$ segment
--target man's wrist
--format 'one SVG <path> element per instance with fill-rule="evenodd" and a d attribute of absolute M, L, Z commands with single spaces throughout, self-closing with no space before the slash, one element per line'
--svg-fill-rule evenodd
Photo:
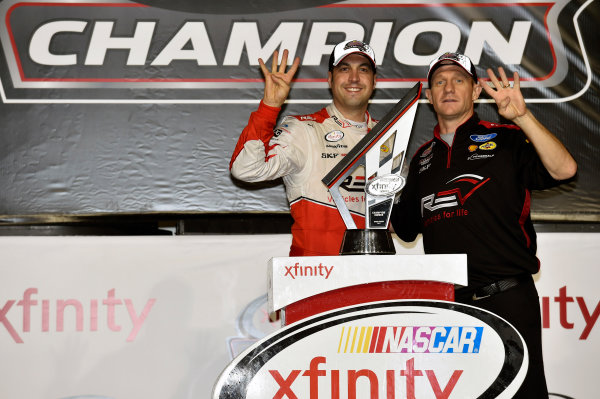
<path fill-rule="evenodd" d="M 271 102 L 263 98 L 261 101 L 261 103 L 271 108 L 275 108 L 279 110 L 281 109 L 282 104 Z"/>
<path fill-rule="evenodd" d="M 259 110 L 261 108 L 263 108 L 263 110 L 271 112 L 275 112 L 279 113 L 279 112 L 281 109 L 281 107 L 268 104 L 263 98 L 260 102 L 259 106 Z"/>
<path fill-rule="evenodd" d="M 536 120 L 532 113 L 527 108 L 525 112 L 523 115 L 522 115 L 515 117 L 512 121 L 512 122 L 521 127 L 525 125 L 529 123 L 537 121 Z"/>

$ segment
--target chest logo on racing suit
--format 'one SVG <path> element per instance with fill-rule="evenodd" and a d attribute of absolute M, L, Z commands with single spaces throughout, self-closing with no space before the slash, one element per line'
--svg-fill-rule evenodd
<path fill-rule="evenodd" d="M 421 214 L 423 217 L 425 209 L 431 212 L 444 208 L 450 208 L 457 207 L 464 204 L 477 190 L 490 180 L 490 178 L 485 178 L 481 176 L 473 174 L 464 174 L 456 177 L 447 182 L 448 189 L 423 197 L 421 201 Z"/>
<path fill-rule="evenodd" d="M 428 148 L 424 150 L 422 154 L 420 156 L 421 158 L 425 158 L 426 157 L 432 153 L 435 142 L 432 142 Z"/>
<path fill-rule="evenodd" d="M 286 123 L 279 126 L 273 131 L 274 135 L 276 138 L 280 136 L 283 132 L 288 132 L 289 134 L 289 130 L 286 129 L 290 126 Z"/>
<path fill-rule="evenodd" d="M 325 136 L 325 140 L 327 140 L 329 142 L 336 142 L 344 138 L 344 133 L 341 131 L 337 130 L 329 132 Z"/>
<path fill-rule="evenodd" d="M 471 134 L 470 139 L 475 142 L 482 143 L 491 140 L 497 136 L 497 133 L 488 133 L 490 134 L 480 135 L 472 135 Z"/>

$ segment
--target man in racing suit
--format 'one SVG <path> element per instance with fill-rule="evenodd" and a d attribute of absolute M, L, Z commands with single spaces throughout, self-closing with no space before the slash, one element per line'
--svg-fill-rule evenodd
<path fill-rule="evenodd" d="M 434 130 L 434 137 L 420 148 L 412 159 L 406 186 L 393 210 L 391 220 L 394 230 L 403 241 L 411 242 L 422 232 L 425 253 L 467 253 L 469 286 L 456 291 L 456 301 L 486 309 L 506 319 L 521 333 L 528 347 L 529 366 L 525 380 L 515 398 L 548 398 L 543 366 L 541 339 L 541 319 L 537 292 L 531 275 L 540 269 L 536 255 L 536 236 L 530 216 L 530 190 L 549 188 L 575 175 L 577 165 L 564 146 L 527 110 L 519 85 L 519 75 L 514 72 L 514 88 L 510 85 L 504 70 L 499 68 L 499 80 L 490 68 L 487 73 L 495 89 L 482 81 L 478 82 L 476 71 L 470 60 L 462 54 L 446 53 L 431 63 L 428 75 L 429 88 L 425 92 L 437 115 L 438 123 Z M 481 121 L 474 112 L 474 103 L 483 89 L 496 101 L 499 114 L 517 125 L 502 125 Z"/>
<path fill-rule="evenodd" d="M 261 59 L 259 63 L 265 76 L 265 92 L 257 111 L 253 112 L 237 143 L 230 164 L 232 176 L 244 181 L 253 182 L 283 178 L 293 220 L 290 256 L 338 255 L 346 227 L 326 187 L 321 180 L 376 123 L 367 111 L 368 102 L 375 87 L 375 56 L 370 46 L 359 41 L 351 40 L 336 44 L 329 60 L 328 82 L 332 92 L 333 100 L 331 104 L 317 112 L 309 115 L 286 116 L 276 128 L 279 112 L 289 93 L 291 81 L 299 65 L 299 58 L 295 59 L 290 69 L 286 72 L 288 52 L 284 51 L 281 64 L 277 67 L 278 51 L 273 54 L 272 72 L 268 70 Z M 358 228 L 364 228 L 364 172 L 359 168 L 342 186 L 342 194 Z"/>

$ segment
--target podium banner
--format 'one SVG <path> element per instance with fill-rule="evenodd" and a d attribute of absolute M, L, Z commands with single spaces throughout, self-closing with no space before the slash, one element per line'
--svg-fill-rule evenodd
<path fill-rule="evenodd" d="M 99 397 L 106 399 L 176 399 L 209 398 L 218 376 L 233 359 L 254 343 L 280 328 L 280 322 L 269 322 L 267 306 L 267 262 L 273 257 L 287 257 L 291 239 L 290 235 L 258 235 L 250 236 L 120 237 L 0 237 L 0 351 L 2 355 L 0 397 L 26 399 L 65 399 Z M 596 399 L 597 360 L 600 356 L 600 298 L 596 285 L 600 275 L 596 264 L 600 254 L 600 233 L 540 233 L 537 238 L 541 270 L 535 277 L 542 310 L 544 361 L 551 399 Z M 422 255 L 421 242 L 406 247 L 395 241 L 397 254 Z M 440 387 L 448 385 L 439 375 Z M 406 369 L 406 358 L 401 368 Z"/>

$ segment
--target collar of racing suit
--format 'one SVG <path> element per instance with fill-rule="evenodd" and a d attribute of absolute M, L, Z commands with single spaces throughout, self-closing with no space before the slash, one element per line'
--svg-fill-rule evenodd
<path fill-rule="evenodd" d="M 360 129 L 366 129 L 370 124 L 373 119 L 368 111 L 365 112 L 365 120 L 361 122 L 353 121 L 344 117 L 340 111 L 336 108 L 333 102 L 326 108 L 329 115 L 334 116 L 339 119 L 351 125 Z"/>

